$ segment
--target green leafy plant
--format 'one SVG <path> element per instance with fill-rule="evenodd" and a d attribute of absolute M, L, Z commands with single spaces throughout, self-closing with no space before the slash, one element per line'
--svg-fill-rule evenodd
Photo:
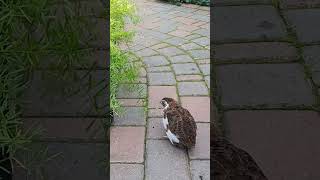
<path fill-rule="evenodd" d="M 77 6 L 68 0 L 0 0 L 0 101 L 0 151 L 1 155 L 7 158 L 0 161 L 10 160 L 12 164 L 16 163 L 21 164 L 16 155 L 19 150 L 23 150 L 27 144 L 29 144 L 34 136 L 39 135 L 39 131 L 32 129 L 30 131 L 22 130 L 21 108 L 23 104 L 21 100 L 23 93 L 28 87 L 28 76 L 37 68 L 42 67 L 51 69 L 55 69 L 55 77 L 63 79 L 70 79 L 68 75 L 72 75 L 75 71 L 72 71 L 72 67 L 84 65 L 84 58 L 92 49 L 85 42 L 90 41 L 91 37 L 84 39 L 82 34 L 87 34 L 89 21 L 84 18 L 79 16 L 73 8 Z M 4 167 L 0 167 L 0 170 L 7 172 L 8 170 Z M 51 63 L 49 59 L 55 59 Z"/>
<path fill-rule="evenodd" d="M 125 30 L 125 23 L 128 19 L 133 22 L 137 22 L 137 18 L 134 4 L 128 0 L 110 0 L 110 60 L 111 58 L 110 67 L 110 79 L 111 83 L 110 90 L 110 106 L 115 114 L 118 114 L 122 111 L 121 106 L 117 98 L 117 92 L 121 84 L 126 83 L 132 83 L 137 79 L 138 75 L 138 67 L 133 64 L 129 59 L 130 54 L 123 51 L 119 47 L 121 43 L 125 43 L 131 40 L 135 32 Z"/>

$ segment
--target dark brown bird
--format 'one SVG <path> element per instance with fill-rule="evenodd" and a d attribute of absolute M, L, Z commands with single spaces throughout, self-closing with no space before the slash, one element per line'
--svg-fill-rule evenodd
<path fill-rule="evenodd" d="M 172 144 L 182 148 L 190 148 L 194 146 L 195 146 L 196 140 L 196 133 L 197 127 L 193 117 L 189 111 L 178 104 L 174 99 L 165 97 L 161 101 L 162 106 L 163 104 L 164 110 L 163 125 L 166 131 L 166 136 L 170 141 Z"/>
<path fill-rule="evenodd" d="M 217 128 L 213 123 L 213 128 L 211 125 L 211 156 L 213 160 L 213 168 L 211 172 L 215 180 L 267 180 L 267 178 L 252 157 L 244 150 L 237 147 L 230 142 L 219 134 Z"/>

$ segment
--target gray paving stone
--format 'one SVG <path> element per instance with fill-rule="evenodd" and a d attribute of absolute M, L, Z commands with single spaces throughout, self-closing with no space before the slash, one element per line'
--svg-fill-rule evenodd
<path fill-rule="evenodd" d="M 176 29 L 176 26 L 171 24 L 161 24 L 160 27 L 159 26 L 156 30 L 163 33 L 167 33 L 172 31 Z"/>
<path fill-rule="evenodd" d="M 140 164 L 110 164 L 110 180 L 143 180 L 144 174 L 144 165 Z"/>
<path fill-rule="evenodd" d="M 210 180 L 210 161 L 208 160 L 194 160 L 190 161 L 190 168 L 191 172 L 192 180 Z"/>
<path fill-rule="evenodd" d="M 172 66 L 176 75 L 189 74 L 199 74 L 200 72 L 200 71 L 196 64 L 194 63 L 188 63 L 184 64 L 173 64 Z"/>
<path fill-rule="evenodd" d="M 147 137 L 149 139 L 166 139 L 163 136 L 167 135 L 165 134 L 165 130 L 162 124 L 162 118 L 149 118 L 148 120 Z"/>
<path fill-rule="evenodd" d="M 199 65 L 201 71 L 203 75 L 210 75 L 210 64 L 202 64 L 204 65 Z"/>
<path fill-rule="evenodd" d="M 186 37 L 185 38 L 185 39 L 190 40 L 195 39 L 203 36 L 199 35 L 200 34 L 192 34 Z"/>
<path fill-rule="evenodd" d="M 191 16 L 193 20 L 194 19 L 200 21 L 209 22 L 210 21 L 210 17 L 209 16 L 203 15 L 194 14 Z"/>
<path fill-rule="evenodd" d="M 158 66 L 168 65 L 169 63 L 169 61 L 163 56 L 149 56 L 151 57 L 147 57 L 143 58 L 143 62 L 149 67 Z"/>
<path fill-rule="evenodd" d="M 73 73 L 79 80 L 66 79 L 62 78 L 57 78 L 57 72 L 53 71 L 36 70 L 31 75 L 29 86 L 23 93 L 22 101 L 24 105 L 22 108 L 22 114 L 25 116 L 31 116 L 35 117 L 44 116 L 48 117 L 57 116 L 71 116 L 75 117 L 84 116 L 100 116 L 107 113 L 107 108 L 100 108 L 106 106 L 107 98 L 105 91 L 108 84 L 106 80 L 106 70 L 100 70 L 93 71 L 87 70 L 77 70 L 69 73 Z"/>
<path fill-rule="evenodd" d="M 120 85 L 119 90 L 117 94 L 117 98 L 146 98 L 147 92 L 147 85 L 145 84 L 122 84 L 124 85 Z"/>
<path fill-rule="evenodd" d="M 123 107 L 124 111 L 123 114 L 116 116 L 118 115 L 115 115 L 113 124 L 116 125 L 145 125 L 146 123 L 146 114 L 144 111 L 144 107 Z"/>
<path fill-rule="evenodd" d="M 225 42 L 254 41 L 275 40 L 284 39 L 286 36 L 286 29 L 284 24 L 276 9 L 271 6 L 229 6 L 227 7 L 215 7 L 212 9 L 215 20 L 215 25 L 213 28 L 213 38 L 214 42 Z"/>
<path fill-rule="evenodd" d="M 210 39 L 206 37 L 202 37 L 197 39 L 191 40 L 194 42 L 202 46 L 206 46 L 210 45 Z"/>
<path fill-rule="evenodd" d="M 187 42 L 188 41 L 182 38 L 176 37 L 174 37 L 169 39 L 164 40 L 164 42 L 174 45 L 178 46 L 179 45 L 183 44 Z"/>
<path fill-rule="evenodd" d="M 191 42 L 191 43 L 184 44 L 180 46 L 181 48 L 182 49 L 188 51 L 188 50 L 197 49 L 201 49 L 202 47 L 195 43 Z"/>
<path fill-rule="evenodd" d="M 136 55 L 140 57 L 145 57 L 159 54 L 157 52 L 149 48 L 146 48 L 135 52 Z"/>
<path fill-rule="evenodd" d="M 200 75 L 179 75 L 177 76 L 176 77 L 177 81 L 198 81 L 203 79 L 204 78 Z"/>
<path fill-rule="evenodd" d="M 291 26 L 296 32 L 298 40 L 299 41 L 303 43 L 310 43 L 319 42 L 320 40 L 320 32 L 319 34 L 320 28 L 320 20 L 319 22 L 320 14 L 320 9 L 301 9 L 297 10 L 290 10 L 284 13 L 288 21 Z"/>
<path fill-rule="evenodd" d="M 272 61 L 276 62 L 283 61 L 289 61 L 298 60 L 299 56 L 296 48 L 288 43 L 276 42 L 260 42 L 258 43 L 249 43 L 231 44 L 215 45 L 214 48 L 215 53 L 214 54 L 214 60 L 218 62 L 225 62 L 229 61 L 236 62 L 244 62 L 267 61 Z"/>
<path fill-rule="evenodd" d="M 199 64 L 210 64 L 210 59 L 204 59 L 200 60 L 197 60 L 196 63 Z"/>
<path fill-rule="evenodd" d="M 299 64 L 262 64 L 230 65 L 216 67 L 216 75 L 218 87 L 218 93 L 221 97 L 222 106 L 249 106 L 280 107 L 287 106 L 310 105 L 314 104 L 315 102 L 310 83 L 306 81 L 303 67 Z"/>
<path fill-rule="evenodd" d="M 195 147 L 191 148 L 189 151 L 189 158 L 193 160 L 196 159 L 204 159 L 209 160 L 210 158 L 210 123 L 197 123 L 197 132 L 196 143 Z"/>
<path fill-rule="evenodd" d="M 24 165 L 28 163 L 28 171 L 24 168 L 18 169 L 14 169 L 13 178 L 15 180 L 25 180 L 29 179 L 36 180 L 44 179 L 49 180 L 61 180 L 65 179 L 72 180 L 70 179 L 85 180 L 91 179 L 100 180 L 104 180 L 109 178 L 106 170 L 106 166 L 102 162 L 106 157 L 105 153 L 107 153 L 105 144 L 101 143 L 58 143 L 54 142 L 48 143 L 49 142 L 37 143 L 28 144 L 28 145 L 21 153 L 17 151 L 17 157 Z"/>
<path fill-rule="evenodd" d="M 274 111 L 260 111 L 230 111 L 225 114 L 224 126 L 225 128 L 227 137 L 237 146 L 247 151 L 256 161 L 269 179 L 308 180 L 320 178 L 320 172 L 316 166 L 320 160 L 320 146 L 318 142 L 320 134 L 320 120 L 319 113 L 312 111 Z"/>
<path fill-rule="evenodd" d="M 151 118 L 158 117 L 163 117 L 163 110 L 161 109 L 149 109 L 148 112 L 148 117 L 153 117 Z"/>
<path fill-rule="evenodd" d="M 113 163 L 143 163 L 145 159 L 144 160 L 145 148 L 145 127 L 143 126 L 128 126 L 124 127 L 118 126 L 112 126 L 110 129 L 110 162 Z"/>
<path fill-rule="evenodd" d="M 314 46 L 307 46 L 303 48 L 303 56 L 304 60 L 311 71 L 312 73 L 312 77 L 314 82 L 319 86 L 320 84 L 320 63 L 319 59 L 320 55 L 320 46 L 318 45 Z"/>
<path fill-rule="evenodd" d="M 138 51 L 143 49 L 146 48 L 146 47 L 139 44 L 135 45 L 130 47 L 129 46 L 130 50 L 134 51 Z"/>
<path fill-rule="evenodd" d="M 173 63 L 182 63 L 193 62 L 193 60 L 190 56 L 186 55 L 180 55 L 176 56 L 170 57 L 170 61 Z"/>
<path fill-rule="evenodd" d="M 168 140 L 147 140 L 146 151 L 146 176 L 146 180 L 188 180 L 190 179 L 188 169 L 188 162 L 185 151 L 179 148 L 172 146 Z"/>
<path fill-rule="evenodd" d="M 38 129 L 42 130 L 40 139 L 42 140 L 47 138 L 57 140 L 75 139 L 90 140 L 102 142 L 106 140 L 106 136 L 103 123 L 104 119 L 102 118 L 87 118 L 83 117 L 73 118 L 52 118 L 35 117 L 31 118 L 23 118 L 23 130 Z"/>
<path fill-rule="evenodd" d="M 271 0 L 215 0 L 214 2 L 213 0 L 213 5 L 219 5 L 217 6 L 226 5 L 240 5 L 257 4 L 271 4 Z"/>
<path fill-rule="evenodd" d="M 204 82 L 179 82 L 178 85 L 178 91 L 180 96 L 188 96 L 204 95 L 208 95 L 208 90 Z"/>
<path fill-rule="evenodd" d="M 210 51 L 208 50 L 193 50 L 189 51 L 189 52 L 194 59 L 210 59 Z"/>
<path fill-rule="evenodd" d="M 149 73 L 148 77 L 149 81 L 149 85 L 175 85 L 176 83 L 176 81 L 173 73 L 171 72 L 163 72 L 159 73 Z"/>
<path fill-rule="evenodd" d="M 164 40 L 169 38 L 172 37 L 168 35 L 161 32 L 153 31 L 155 30 L 152 30 L 148 31 L 151 36 L 156 39 L 160 40 Z"/>
<path fill-rule="evenodd" d="M 210 88 L 210 76 L 206 76 L 205 79 L 205 81 L 208 87 Z"/>
<path fill-rule="evenodd" d="M 159 51 L 162 55 L 169 56 L 173 56 L 181 54 L 184 54 L 184 52 L 179 49 L 175 47 L 165 47 L 167 48 L 158 49 L 158 53 Z"/>
<path fill-rule="evenodd" d="M 320 1 L 318 0 L 279 0 L 280 4 L 280 6 L 282 9 L 291 8 L 312 8 L 319 7 L 320 5 Z"/>
<path fill-rule="evenodd" d="M 210 31 L 208 29 L 200 28 L 202 29 L 195 30 L 194 33 L 199 34 L 199 35 L 209 37 L 210 35 Z"/>
<path fill-rule="evenodd" d="M 169 45 L 165 43 L 162 43 L 155 45 L 151 47 L 151 48 L 155 50 L 160 49 L 166 47 L 170 46 Z"/>
<path fill-rule="evenodd" d="M 168 66 L 162 66 L 160 67 L 151 67 L 146 70 L 149 72 L 171 72 L 171 68 Z"/>

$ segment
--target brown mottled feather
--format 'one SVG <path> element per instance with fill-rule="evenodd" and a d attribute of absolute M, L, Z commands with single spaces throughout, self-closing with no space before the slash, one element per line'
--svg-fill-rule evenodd
<path fill-rule="evenodd" d="M 193 117 L 192 116 L 190 112 L 186 109 L 177 104 L 172 105 L 171 103 L 171 105 L 168 109 L 164 111 L 164 115 L 167 116 L 169 125 L 168 127 L 173 134 L 177 135 L 180 142 L 174 144 L 178 146 L 178 147 L 185 148 L 183 147 L 189 148 L 195 145 L 196 141 L 196 131 L 197 127 Z"/>
<path fill-rule="evenodd" d="M 211 152 L 213 159 L 214 168 L 212 173 L 215 180 L 267 180 L 267 179 L 263 172 L 259 167 L 252 157 L 245 151 L 237 147 L 227 140 L 218 134 L 215 128 L 216 127 L 212 127 Z"/>

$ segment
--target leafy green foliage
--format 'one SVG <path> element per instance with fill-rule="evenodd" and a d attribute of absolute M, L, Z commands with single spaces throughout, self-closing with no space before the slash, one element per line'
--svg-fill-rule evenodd
<path fill-rule="evenodd" d="M 131 1 L 127 0 L 110 0 L 110 56 L 111 60 L 110 65 L 110 79 L 111 83 L 110 94 L 110 106 L 115 114 L 119 114 L 121 111 L 121 107 L 117 99 L 116 95 L 119 88 L 120 84 L 125 83 L 132 83 L 137 79 L 138 75 L 138 67 L 133 64 L 129 59 L 130 54 L 123 52 L 119 47 L 121 43 L 127 42 L 133 37 L 134 33 L 131 31 L 125 31 L 125 22 L 126 18 L 136 22 L 137 18 L 135 14 L 135 7 Z"/>
<path fill-rule="evenodd" d="M 82 57 L 89 53 L 90 49 L 83 41 L 82 37 L 88 26 L 86 21 L 77 16 L 72 8 L 75 5 L 66 0 L 0 0 L 0 154 L 7 155 L 12 164 L 15 162 L 20 164 L 16 157 L 16 152 L 24 148 L 27 144 L 31 142 L 32 137 L 40 133 L 34 129 L 27 131 L 21 129 L 22 122 L 21 117 L 22 94 L 28 86 L 28 75 L 36 68 L 44 64 L 48 64 L 47 68 L 56 69 L 56 77 L 65 78 L 67 73 L 73 73 L 70 69 L 76 65 L 84 64 Z M 54 63 L 48 63 L 47 59 L 55 59 Z M 6 171 L 5 167 L 0 167 L 0 170 Z"/>

